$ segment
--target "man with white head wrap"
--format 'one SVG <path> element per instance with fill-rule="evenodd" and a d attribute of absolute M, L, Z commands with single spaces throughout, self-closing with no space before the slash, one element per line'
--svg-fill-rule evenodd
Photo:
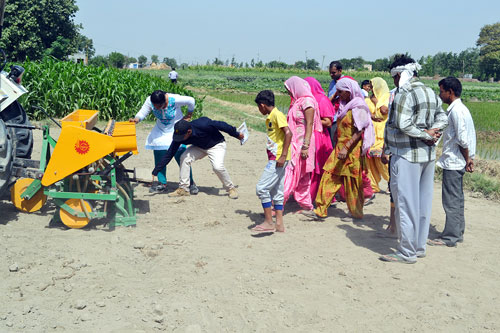
<path fill-rule="evenodd" d="M 422 67 L 412 59 L 404 55 L 397 56 L 391 66 L 391 71 L 397 90 L 391 108 L 384 135 L 386 154 L 391 155 L 390 170 L 390 186 L 395 205 L 395 216 L 399 242 L 397 251 L 392 254 L 381 256 L 381 260 L 390 262 L 409 263 L 415 263 L 417 259 L 426 256 L 426 243 L 429 231 L 430 217 L 432 205 L 433 185 L 436 153 L 435 148 L 435 143 L 438 139 L 442 130 L 447 126 L 447 117 L 440 100 L 433 90 L 427 87 L 416 77 L 416 72 Z"/>

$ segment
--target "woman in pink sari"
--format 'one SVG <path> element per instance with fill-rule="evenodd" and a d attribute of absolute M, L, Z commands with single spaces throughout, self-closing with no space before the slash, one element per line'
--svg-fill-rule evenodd
<path fill-rule="evenodd" d="M 293 135 L 291 145 L 291 158 L 286 171 L 285 178 L 284 203 L 288 200 L 289 196 L 293 193 L 295 199 L 302 208 L 310 214 L 312 213 L 313 206 L 310 193 L 311 177 L 315 167 L 315 132 L 322 132 L 323 129 L 320 120 L 318 104 L 312 94 L 309 84 L 304 80 L 296 76 L 293 76 L 285 81 L 285 86 L 292 99 L 292 103 L 288 112 L 287 119 L 289 127 Z"/>
<path fill-rule="evenodd" d="M 332 142 L 329 133 L 329 129 L 332 125 L 334 118 L 334 114 L 335 110 L 333 105 L 324 92 L 319 81 L 312 77 L 306 77 L 304 80 L 309 83 L 312 93 L 318 104 L 322 127 L 322 132 L 318 132 L 314 133 L 315 141 L 315 168 L 312 174 L 310 193 L 312 201 L 315 201 L 317 192 L 323 171 L 323 167 L 328 158 L 333 150 Z"/>

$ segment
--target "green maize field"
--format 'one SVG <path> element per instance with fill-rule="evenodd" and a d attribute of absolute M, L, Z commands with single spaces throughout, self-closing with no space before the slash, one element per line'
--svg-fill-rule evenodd
<path fill-rule="evenodd" d="M 86 66 L 69 62 L 63 62 L 47 58 L 40 62 L 27 61 L 21 65 L 26 69 L 23 78 L 23 85 L 30 91 L 22 96 L 19 100 L 29 114 L 31 119 L 38 120 L 46 116 L 40 111 L 31 108 L 35 106 L 39 106 L 45 109 L 52 117 L 61 118 L 76 109 L 95 109 L 100 111 L 100 119 L 105 120 L 112 118 L 118 120 L 124 120 L 134 116 L 143 104 L 145 99 L 155 90 L 159 89 L 178 94 L 193 96 L 196 100 L 196 107 L 193 117 L 196 118 L 202 115 L 202 100 L 196 97 L 192 92 L 159 77 L 150 75 L 141 71 L 121 70 L 113 68 Z"/>

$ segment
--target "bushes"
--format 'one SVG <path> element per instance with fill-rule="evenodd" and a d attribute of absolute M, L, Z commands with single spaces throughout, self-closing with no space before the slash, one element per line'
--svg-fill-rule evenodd
<path fill-rule="evenodd" d="M 20 101 L 32 118 L 38 120 L 46 117 L 42 112 L 31 108 L 37 105 L 43 107 L 52 117 L 61 118 L 76 109 L 95 109 L 100 111 L 100 120 L 106 120 L 112 118 L 118 120 L 125 120 L 135 115 L 149 95 L 155 90 L 160 89 L 168 92 L 195 97 L 196 101 L 196 107 L 193 117 L 198 119 L 202 114 L 202 99 L 196 98 L 192 92 L 158 77 L 141 72 L 111 68 L 88 66 L 46 58 L 40 62 L 27 61 L 23 65 L 26 71 L 23 77 L 23 85 L 28 89 L 29 93 L 21 97 Z"/>

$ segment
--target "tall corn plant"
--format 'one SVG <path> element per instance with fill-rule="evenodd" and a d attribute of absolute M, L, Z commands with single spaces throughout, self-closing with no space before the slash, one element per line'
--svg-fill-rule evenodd
<path fill-rule="evenodd" d="M 86 66 L 70 62 L 63 62 L 47 58 L 40 62 L 27 61 L 23 64 L 25 71 L 23 78 L 23 84 L 30 92 L 20 98 L 21 103 L 30 114 L 31 118 L 37 120 L 46 117 L 42 112 L 32 108 L 32 106 L 42 106 L 52 117 L 61 118 L 76 109 L 94 109 L 100 111 L 100 119 L 106 120 L 112 118 L 118 120 L 124 120 L 134 116 L 141 107 L 147 97 L 155 90 L 159 89 L 172 93 L 194 97 L 196 101 L 196 107 L 193 115 L 194 119 L 202 116 L 202 99 L 196 98 L 192 92 L 158 77 L 149 75 L 143 72 L 102 67 Z"/>

